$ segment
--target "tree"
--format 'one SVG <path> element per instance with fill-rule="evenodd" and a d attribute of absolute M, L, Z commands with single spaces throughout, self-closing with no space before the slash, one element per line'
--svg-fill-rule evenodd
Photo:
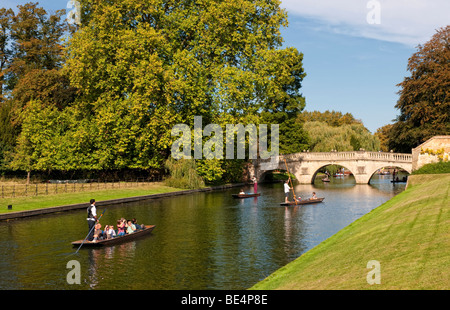
<path fill-rule="evenodd" d="M 196 169 L 196 164 L 194 159 L 189 160 L 185 159 L 175 160 L 172 158 L 168 158 L 170 159 L 166 160 L 165 167 L 170 171 L 170 177 L 165 181 L 166 185 L 177 188 L 190 189 L 197 189 L 202 187 L 205 185 L 203 179 L 198 176 Z"/>
<path fill-rule="evenodd" d="M 380 143 L 380 149 L 384 152 L 388 152 L 390 151 L 389 146 L 389 139 L 390 131 L 393 125 L 391 124 L 389 124 L 377 129 L 376 133 L 374 135 L 379 139 Z"/>
<path fill-rule="evenodd" d="M 61 18 L 65 15 L 65 10 L 59 10 L 54 14 L 49 15 L 43 8 L 38 7 L 38 3 L 30 3 L 23 5 L 18 5 L 19 12 L 11 17 L 10 35 L 12 42 L 12 53 L 8 70 L 11 75 L 8 82 L 9 90 L 13 89 L 20 78 L 30 71 L 36 69 L 41 69 L 50 70 L 61 67 L 63 61 L 62 54 L 63 47 L 62 42 L 63 37 L 69 29 L 68 24 Z"/>
<path fill-rule="evenodd" d="M 327 110 L 324 112 L 314 111 L 308 112 L 310 111 L 304 111 L 300 116 L 301 119 L 306 122 L 317 121 L 326 123 L 330 126 L 337 127 L 347 124 L 347 125 L 356 124 L 363 124 L 360 120 L 355 119 L 353 115 L 349 113 L 342 114 L 342 112 L 336 111 L 331 111 Z"/>
<path fill-rule="evenodd" d="M 6 38 L 8 48 L 6 52 L 0 53 L 0 61 L 5 61 L 2 70 L 2 90 L 7 92 L 7 100 L 1 105 L 1 120 L 2 132 L 0 136 L 2 144 L 2 157 L 4 166 L 15 169 L 22 169 L 28 172 L 28 179 L 32 170 L 54 169 L 61 166 L 55 159 L 63 152 L 54 150 L 61 142 L 53 138 L 62 136 L 58 122 L 52 123 L 52 119 L 58 119 L 60 113 L 69 103 L 74 101 L 76 90 L 69 85 L 69 80 L 60 69 L 64 60 L 62 43 L 70 28 L 68 24 L 63 20 L 64 10 L 60 10 L 53 14 L 49 14 L 42 8 L 38 7 L 38 3 L 28 3 L 24 5 L 18 5 L 18 11 L 15 15 L 13 11 L 0 11 L 0 27 L 9 30 L 0 32 L 0 50 L 2 40 Z M 4 161 L 6 151 L 12 161 L 8 163 Z M 48 127 L 39 125 L 46 123 L 56 125 Z"/>
<path fill-rule="evenodd" d="M 0 101 L 0 170 L 4 170 L 7 169 L 10 160 L 9 156 L 12 154 L 14 147 L 17 134 L 15 130 L 11 125 L 11 114 L 12 108 L 11 101 Z"/>
<path fill-rule="evenodd" d="M 304 126 L 311 138 L 310 146 L 310 150 L 316 152 L 345 151 L 358 151 L 362 149 L 369 151 L 378 151 L 380 147 L 380 141 L 374 136 L 361 124 L 347 124 L 340 126 L 331 126 L 326 123 L 317 121 L 313 121 L 311 122 L 306 122 Z"/>
<path fill-rule="evenodd" d="M 60 127 L 65 125 L 59 120 L 61 115 L 56 108 L 44 105 L 39 101 L 30 101 L 27 106 L 27 110 L 23 118 L 22 128 L 17 140 L 17 145 L 13 156 L 13 160 L 10 164 L 11 168 L 27 172 L 27 183 L 29 183 L 31 171 L 36 170 L 45 170 L 54 166 L 59 156 L 53 156 L 57 153 L 56 149 L 61 147 L 59 140 L 61 133 Z"/>
<path fill-rule="evenodd" d="M 277 0 L 202 1 L 138 0 L 105 1 L 81 0 L 82 15 L 80 27 L 68 44 L 65 70 L 70 78 L 71 84 L 79 89 L 82 95 L 78 102 L 80 114 L 89 120 L 95 134 L 92 152 L 102 167 L 115 168 L 161 168 L 170 154 L 170 148 L 175 138 L 171 136 L 171 129 L 177 124 L 185 123 L 192 128 L 195 116 L 202 116 L 204 124 L 214 123 L 223 127 L 227 124 L 258 124 L 266 120 L 260 116 L 261 111 L 272 113 L 287 113 L 283 121 L 295 119 L 297 113 L 304 108 L 304 99 L 299 92 L 304 74 L 302 66 L 302 54 L 293 48 L 280 49 L 282 42 L 279 27 L 287 25 L 286 12 L 280 8 Z M 227 163 L 220 159 L 215 165 L 197 163 L 198 168 L 213 181 L 222 176 Z"/>
<path fill-rule="evenodd" d="M 418 46 L 417 52 L 413 54 L 408 63 L 408 70 L 411 75 L 407 77 L 398 85 L 401 89 L 399 92 L 400 97 L 395 107 L 400 110 L 400 114 L 397 118 L 390 131 L 389 142 L 389 147 L 394 150 L 400 152 L 411 152 L 411 149 L 419 145 L 434 135 L 443 135 L 450 134 L 450 120 L 449 116 L 450 104 L 450 25 L 438 30 L 434 36 L 426 43 Z"/>
<path fill-rule="evenodd" d="M 8 66 L 12 51 L 10 47 L 11 18 L 15 13 L 10 9 L 0 8 L 0 104 L 4 101 L 3 95 L 3 91 L 5 82 L 6 74 L 6 70 Z"/>

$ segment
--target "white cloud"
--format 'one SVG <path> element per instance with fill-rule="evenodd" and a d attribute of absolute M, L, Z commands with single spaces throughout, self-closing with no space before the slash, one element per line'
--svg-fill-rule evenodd
<path fill-rule="evenodd" d="M 437 29 L 450 24 L 450 0 L 312 0 L 281 0 L 281 6 L 287 10 L 289 16 L 295 15 L 314 19 L 320 22 L 329 31 L 351 35 L 404 44 L 410 46 L 415 46 L 419 44 L 423 44 L 430 39 Z M 377 23 L 377 7 L 372 5 L 380 4 L 379 23 L 369 24 L 368 19 Z"/>

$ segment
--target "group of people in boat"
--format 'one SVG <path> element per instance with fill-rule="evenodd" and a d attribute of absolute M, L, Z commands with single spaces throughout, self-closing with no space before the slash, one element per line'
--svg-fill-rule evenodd
<path fill-rule="evenodd" d="M 87 239 L 89 241 L 95 242 L 99 240 L 109 239 L 122 236 L 136 232 L 138 230 L 145 229 L 145 225 L 141 224 L 137 224 L 135 217 L 131 220 L 127 220 L 124 218 L 117 220 L 117 229 L 115 229 L 114 225 L 106 225 L 103 230 L 101 225 L 97 216 L 95 204 L 95 199 L 90 199 L 90 205 L 87 210 L 88 215 L 87 219 L 88 223 L 89 233 Z"/>
<path fill-rule="evenodd" d="M 117 237 L 123 236 L 124 235 L 133 233 L 138 230 L 144 229 L 146 227 L 143 225 L 137 224 L 136 219 L 128 220 L 128 221 L 124 218 L 119 219 L 121 220 L 117 220 L 117 229 L 114 229 L 114 225 L 106 225 L 102 231 L 102 226 L 98 221 L 95 227 L 92 241 L 95 242 L 99 240 L 111 239 Z"/>

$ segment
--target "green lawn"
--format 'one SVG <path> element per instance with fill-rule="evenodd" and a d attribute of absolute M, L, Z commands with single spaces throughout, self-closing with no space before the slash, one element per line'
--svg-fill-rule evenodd
<path fill-rule="evenodd" d="M 71 193 L 66 193 L 43 195 L 25 197 L 7 198 L 0 199 L 0 213 L 29 210 L 41 208 L 60 206 L 81 203 L 87 203 L 92 198 L 96 199 L 96 201 L 108 200 L 154 194 L 178 191 L 182 190 L 166 186 L 162 183 L 150 183 L 145 185 L 137 185 L 134 187 L 124 188 L 104 189 L 88 191 L 83 191 Z M 12 210 L 7 210 L 8 204 L 13 206 Z"/>
<path fill-rule="evenodd" d="M 269 289 L 351 289 L 379 289 L 383 290 L 396 289 L 450 289 L 450 205 L 449 200 L 450 174 L 424 175 L 410 176 L 412 185 L 406 190 L 329 238 L 294 261 L 282 268 L 250 289 Z M 367 267 L 367 263 L 373 259 L 379 262 L 381 284 L 368 284 L 366 275 L 373 270 Z"/>

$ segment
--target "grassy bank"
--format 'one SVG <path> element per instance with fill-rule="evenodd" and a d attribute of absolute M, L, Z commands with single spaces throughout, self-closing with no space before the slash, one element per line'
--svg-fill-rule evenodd
<path fill-rule="evenodd" d="M 450 215 L 449 200 L 450 174 L 441 174 L 437 175 L 411 175 L 408 189 L 361 218 L 257 284 L 252 289 L 371 289 L 450 289 Z M 371 269 L 366 266 L 371 259 L 380 262 L 380 272 L 381 284 L 368 285 L 367 276 Z"/>
<path fill-rule="evenodd" d="M 6 198 L 0 199 L 0 213 L 29 210 L 66 205 L 89 202 L 92 197 L 98 201 L 116 199 L 170 192 L 182 190 L 175 188 L 166 186 L 164 183 L 149 183 L 145 185 L 139 185 L 135 187 L 125 188 L 104 189 L 71 193 L 65 193 L 13 198 Z M 13 209 L 9 211 L 7 208 L 8 205 L 12 205 Z"/>

